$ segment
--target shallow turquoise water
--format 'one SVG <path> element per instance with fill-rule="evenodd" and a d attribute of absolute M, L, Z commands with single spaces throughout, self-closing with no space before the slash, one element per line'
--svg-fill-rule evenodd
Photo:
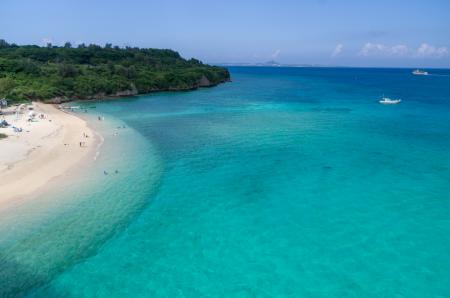
<path fill-rule="evenodd" d="M 163 93 L 129 99 L 84 104 L 89 116 L 104 115 L 111 125 L 101 128 L 107 136 L 103 152 L 89 178 L 77 182 L 61 195 L 63 204 L 17 218 L 16 225 L 29 218 L 39 222 L 39 234 L 23 223 L 14 233 L 3 231 L 1 262 L 8 260 L 20 264 L 23 270 L 2 270 L 10 296 L 21 292 L 33 297 L 403 297 L 450 297 L 450 78 L 445 71 L 435 70 L 440 76 L 415 77 L 406 69 L 331 69 L 231 68 L 233 83 L 187 93 Z M 383 94 L 404 100 L 398 106 L 381 106 L 376 101 Z M 121 169 L 119 175 L 104 177 L 102 173 L 104 167 Z M 124 126 L 117 137 L 111 134 L 115 126 Z M 74 222 L 67 223 L 67 214 L 74 214 Z M 23 277 L 16 281 L 17 271 Z"/>

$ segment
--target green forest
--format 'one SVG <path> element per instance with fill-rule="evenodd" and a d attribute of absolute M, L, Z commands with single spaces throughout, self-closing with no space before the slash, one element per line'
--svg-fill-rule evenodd
<path fill-rule="evenodd" d="M 93 44 L 87 45 L 81 44 L 74 48 L 69 42 L 62 46 L 54 46 L 50 44 L 46 46 L 26 45 L 20 46 L 8 43 L 4 40 L 0 40 L 0 98 L 6 98 L 14 102 L 23 101 L 38 100 L 55 103 L 72 100 L 124 96 L 160 91 L 178 91 L 213 86 L 230 80 L 230 74 L 226 68 L 207 65 L 196 59 L 187 60 L 181 57 L 179 53 L 173 50 L 130 47 L 122 48 L 108 44 L 101 46 Z"/>

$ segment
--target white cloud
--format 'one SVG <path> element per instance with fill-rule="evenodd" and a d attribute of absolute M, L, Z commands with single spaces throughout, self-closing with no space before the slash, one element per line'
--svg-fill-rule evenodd
<path fill-rule="evenodd" d="M 375 43 L 366 43 L 359 52 L 358 55 L 363 56 L 404 56 L 408 55 L 410 51 L 408 47 L 404 45 L 400 44 L 392 46 L 388 46 L 383 44 Z"/>
<path fill-rule="evenodd" d="M 408 55 L 409 51 L 409 48 L 407 46 L 403 45 L 399 44 L 401 45 L 395 45 L 390 48 L 389 51 L 391 55 L 400 56 L 404 56 Z"/>
<path fill-rule="evenodd" d="M 340 55 L 343 49 L 343 44 L 337 44 L 331 55 L 333 57 L 335 57 L 339 55 L 339 53 Z"/>
<path fill-rule="evenodd" d="M 381 52 L 384 50 L 384 46 L 380 44 L 378 44 L 366 43 L 359 52 L 358 55 L 363 56 L 368 56 L 372 54 L 377 52 Z"/>
<path fill-rule="evenodd" d="M 391 46 L 386 45 L 378 43 L 371 43 L 369 42 L 364 45 L 358 53 L 359 56 L 363 56 L 368 57 L 368 56 L 401 57 L 407 57 L 412 58 L 416 57 L 427 58 L 440 58 L 448 55 L 450 53 L 446 47 L 437 47 L 430 45 L 426 43 L 421 44 L 417 50 L 412 49 L 405 45 L 400 44 Z"/>
<path fill-rule="evenodd" d="M 437 47 L 430 45 L 426 43 L 422 43 L 419 47 L 416 52 L 417 57 L 430 57 L 439 58 L 445 56 L 446 56 L 450 53 L 446 47 Z"/>
<path fill-rule="evenodd" d="M 280 48 L 279 50 L 278 48 L 273 54 L 272 52 L 271 58 L 273 59 L 277 59 L 279 56 L 281 52 Z"/>

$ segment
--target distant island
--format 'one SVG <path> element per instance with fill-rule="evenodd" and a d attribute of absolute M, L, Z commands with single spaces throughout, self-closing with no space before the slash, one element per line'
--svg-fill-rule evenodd
<path fill-rule="evenodd" d="M 0 40 L 0 98 L 6 98 L 12 101 L 22 101 L 37 100 L 54 103 L 82 99 L 93 99 L 109 97 L 117 97 L 148 93 L 158 91 L 180 91 L 213 86 L 230 80 L 230 74 L 226 68 L 207 65 L 196 59 L 187 60 L 182 58 L 178 52 L 167 49 L 158 49 L 129 47 L 121 48 L 108 43 L 104 46 L 79 44 L 75 49 L 69 42 L 60 47 L 49 44 L 44 47 L 33 45 L 26 45 L 20 46 L 8 43 L 4 40 Z"/>

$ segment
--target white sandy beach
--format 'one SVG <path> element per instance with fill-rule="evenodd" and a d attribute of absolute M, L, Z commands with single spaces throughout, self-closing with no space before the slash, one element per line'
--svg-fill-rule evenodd
<path fill-rule="evenodd" d="M 84 120 L 60 110 L 54 106 L 40 103 L 33 103 L 32 107 L 36 115 L 35 121 L 28 121 L 29 108 L 17 116 L 14 112 L 14 106 L 3 110 L 3 115 L 0 115 L 0 121 L 4 119 L 10 124 L 16 127 L 22 128 L 22 132 L 14 132 L 13 127 L 0 128 L 0 133 L 7 134 L 8 138 L 0 140 L 0 209 L 15 200 L 19 200 L 40 190 L 51 180 L 62 175 L 79 164 L 88 154 L 94 150 L 97 137 Z M 42 114 L 44 118 L 38 116 Z M 82 147 L 79 142 L 83 142 Z"/>

